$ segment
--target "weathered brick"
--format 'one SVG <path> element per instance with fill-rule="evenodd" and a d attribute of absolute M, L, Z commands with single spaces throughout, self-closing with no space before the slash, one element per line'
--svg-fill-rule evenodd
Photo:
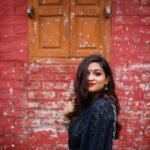
<path fill-rule="evenodd" d="M 142 150 L 149 150 L 150 146 L 148 145 L 139 145 L 139 149 Z"/>
<path fill-rule="evenodd" d="M 117 5 L 115 4 L 120 5 L 139 5 L 139 0 L 131 0 L 133 1 L 127 0 L 124 1 L 120 0 L 112 0 L 112 4 L 113 4 Z"/>
<path fill-rule="evenodd" d="M 148 81 L 146 82 L 150 81 L 150 76 L 149 72 L 144 72 L 146 73 L 142 74 L 142 78 L 141 76 L 142 81 Z"/>
<path fill-rule="evenodd" d="M 10 25 L 1 25 L 0 32 L 2 37 L 3 36 L 7 36 L 9 33 L 10 35 L 14 33 L 14 27 Z"/>
<path fill-rule="evenodd" d="M 148 44 L 150 44 L 150 34 L 143 34 L 142 37 L 143 43 Z M 150 54 L 149 55 L 150 57 Z"/>
<path fill-rule="evenodd" d="M 13 95 L 13 88 L 8 88 L 10 89 L 5 89 L 0 91 L 0 98 L 1 100 L 8 99 L 12 99 Z"/>
<path fill-rule="evenodd" d="M 25 124 L 26 120 L 25 118 L 20 118 L 16 117 L 18 118 L 14 118 L 14 121 L 15 127 L 20 128 L 25 128 Z"/>
<path fill-rule="evenodd" d="M 35 118 L 33 120 L 38 122 L 35 122 L 39 124 L 38 125 L 42 124 L 40 122 L 42 121 L 39 119 L 36 120 L 37 116 L 39 117 L 37 118 L 49 118 L 53 119 L 57 117 L 59 112 L 55 110 L 51 110 L 53 109 L 51 106 L 51 109 L 30 109 L 28 112 L 28 114 L 30 118 Z"/>
<path fill-rule="evenodd" d="M 124 33 L 128 31 L 125 30 L 126 26 L 122 25 L 118 25 L 114 26 L 117 27 L 112 30 L 112 34 L 116 36 L 117 33 L 117 35 L 120 34 L 126 34 Z"/>
<path fill-rule="evenodd" d="M 56 64 L 46 65 L 33 64 L 30 66 L 30 70 L 35 73 L 41 73 L 39 72 L 46 73 L 68 73 L 68 67 L 69 66 L 60 64 L 54 65 Z"/>
<path fill-rule="evenodd" d="M 16 52 L 7 53 L 3 53 L 1 54 L 2 60 L 26 60 L 27 58 L 27 56 L 25 52 L 21 51 L 20 52 L 16 53 L 18 52 L 14 53 Z"/>
<path fill-rule="evenodd" d="M 31 91 L 31 89 L 28 93 L 28 98 L 32 100 L 34 99 L 35 100 L 43 99 L 44 100 L 50 100 L 55 98 L 56 96 L 56 95 L 55 91 L 39 91 L 41 90 L 37 91 Z"/>
<path fill-rule="evenodd" d="M 4 24 L 9 25 L 13 25 L 17 24 L 20 25 L 28 23 L 27 22 L 27 17 L 21 16 L 7 16 L 9 17 L 2 16 L 0 21 L 0 25 L 6 25 Z"/>
<path fill-rule="evenodd" d="M 22 108 L 16 108 L 4 107 L 6 108 L 2 108 L 2 111 L 3 117 L 25 117 L 27 114 L 26 109 Z"/>
<path fill-rule="evenodd" d="M 16 88 L 13 92 L 15 93 L 13 93 L 14 99 L 19 100 L 26 100 L 27 98 L 27 94 L 26 90 L 16 90 Z"/>
<path fill-rule="evenodd" d="M 27 3 L 26 0 L 21 0 L 23 1 L 18 0 L 14 0 L 15 5 L 23 5 Z"/>
<path fill-rule="evenodd" d="M 149 16 L 150 12 L 150 7 L 148 6 L 141 6 L 139 12 L 140 13 L 139 16 L 141 13 L 142 17 L 144 15 L 145 16 Z"/>
<path fill-rule="evenodd" d="M 13 88 L 14 84 L 14 83 L 11 79 L 10 81 L 6 80 L 2 80 L 0 81 L 1 85 L 0 83 L 0 89 Z"/>
<path fill-rule="evenodd" d="M 13 125 L 8 125 L 3 127 L 4 129 L 4 133 L 5 135 L 9 135 L 10 137 L 10 135 L 13 136 L 14 136 L 15 130 L 15 126 Z"/>
<path fill-rule="evenodd" d="M 3 146 L 8 148 L 9 147 L 10 149 L 11 145 L 13 148 L 14 144 L 14 137 L 12 136 L 3 136 L 3 144 L 6 146 Z"/>
<path fill-rule="evenodd" d="M 150 25 L 150 17 L 148 16 L 144 16 L 146 17 L 141 17 L 141 21 L 142 25 Z"/>
<path fill-rule="evenodd" d="M 33 101 L 35 100 L 31 101 L 28 101 L 26 105 L 28 108 L 42 108 L 41 106 L 41 102 L 37 101 Z M 43 108 L 47 109 L 46 107 Z M 42 105 L 44 103 L 43 101 Z"/>
<path fill-rule="evenodd" d="M 0 127 L 0 135 L 1 137 L 4 133 L 4 128 L 2 127 Z"/>
<path fill-rule="evenodd" d="M 8 1 L 1 1 L 0 6 L 5 6 L 14 5 L 14 1 L 10 0 L 6 0 Z"/>
<path fill-rule="evenodd" d="M 140 1 L 142 5 L 146 5 L 150 4 L 150 1 L 148 0 L 140 0 Z"/>
<path fill-rule="evenodd" d="M 25 135 L 16 135 L 15 138 L 15 147 L 17 150 L 17 144 L 20 148 L 20 146 L 27 146 L 28 147 L 28 146 L 30 142 L 29 137 L 24 134 Z M 27 148 L 27 149 L 28 149 L 28 148 Z"/>
<path fill-rule="evenodd" d="M 150 26 L 141 26 L 141 31 L 140 32 L 144 34 L 150 34 Z"/>
<path fill-rule="evenodd" d="M 141 24 L 141 20 L 140 16 L 113 16 L 115 17 L 111 20 L 114 20 L 114 23 L 118 25 L 120 24 L 121 25 L 126 25 L 124 24 L 131 25 L 140 25 Z M 146 17 L 145 19 L 147 19 Z M 143 21 L 145 21 L 144 19 Z M 144 22 L 143 23 L 144 25 Z"/>
<path fill-rule="evenodd" d="M 13 102 L 11 97 L 7 98 L 9 99 L 6 98 L 5 100 L 5 98 L 0 100 L 0 105 L 1 103 L 0 108 L 3 108 L 7 106 L 9 107 L 13 107 L 14 106 L 14 102 Z"/>
<path fill-rule="evenodd" d="M 114 6 L 113 4 L 113 14 L 118 15 L 130 16 L 134 16 L 147 15 L 149 12 L 149 7 L 145 7 L 137 6 L 133 5 L 132 7 L 132 5 L 128 6 L 123 5 L 125 6 Z"/>
<path fill-rule="evenodd" d="M 39 73 L 35 74 L 30 74 L 28 80 L 31 81 L 59 81 L 59 82 L 63 81 L 61 82 L 66 81 L 64 82 L 72 80 L 74 76 L 75 75 L 70 74 L 68 75 L 67 73 L 59 74 L 52 73 L 51 76 L 49 73 L 41 74 L 43 73 Z"/>
<path fill-rule="evenodd" d="M 1 50 L 0 51 L 1 52 L 5 52 L 3 55 L 6 53 L 7 54 L 8 54 L 14 51 L 15 49 L 15 43 L 17 43 L 13 40 L 14 41 L 10 41 L 8 45 L 7 42 L 8 41 L 4 41 L 0 43 Z M 2 57 L 3 57 L 4 56 L 2 56 Z"/>
<path fill-rule="evenodd" d="M 26 6 L 22 5 L 23 6 L 18 5 L 20 6 L 16 6 L 15 9 L 15 15 L 26 15 Z"/>
<path fill-rule="evenodd" d="M 2 70 L 6 69 L 6 70 L 10 68 L 10 69 L 14 67 L 15 66 L 15 62 L 11 61 L 13 62 L 9 61 L 9 62 L 4 61 L 0 61 L 0 69 Z"/>
<path fill-rule="evenodd" d="M 16 34 L 25 33 L 27 32 L 27 26 L 25 25 L 17 25 L 14 27 L 14 31 Z M 24 42 L 24 41 L 23 40 L 23 42 Z"/>
<path fill-rule="evenodd" d="M 65 90 L 69 87 L 69 83 L 63 82 L 43 82 L 42 84 L 42 88 L 48 90 L 53 90 L 51 89 L 56 90 Z"/>
<path fill-rule="evenodd" d="M 149 91 L 145 91 L 144 93 L 143 91 L 143 99 L 146 100 L 150 100 L 150 95 Z"/>
<path fill-rule="evenodd" d="M 30 132 L 28 131 L 26 130 L 28 129 L 21 127 L 23 128 L 19 127 L 15 127 L 15 129 L 14 127 L 15 133 L 14 132 L 15 136 L 28 136 Z"/>
<path fill-rule="evenodd" d="M 20 90 L 18 89 L 22 90 L 25 90 L 26 88 L 26 84 L 28 84 L 24 82 L 26 81 L 14 81 L 13 86 L 14 84 L 13 88 L 14 86 L 14 89 Z"/>
<path fill-rule="evenodd" d="M 9 16 L 7 15 L 11 16 L 9 15 L 14 15 L 14 7 L 10 5 L 11 6 L 7 6 L 3 7 L 5 6 L 1 7 L 0 11 L 0 15 L 3 16 Z"/>
<path fill-rule="evenodd" d="M 20 108 L 18 107 L 23 108 L 27 108 L 27 100 L 25 99 L 14 99 L 13 102 L 14 107 Z"/>
<path fill-rule="evenodd" d="M 77 69 L 78 65 L 77 64 L 75 65 L 69 65 L 69 73 L 74 74 L 75 76 Z"/>
<path fill-rule="evenodd" d="M 56 146 L 56 150 L 68 150 L 68 146 L 63 144 L 59 144 Z"/>
<path fill-rule="evenodd" d="M 55 148 L 55 145 L 51 144 L 45 145 L 47 146 L 41 145 L 35 145 L 37 144 L 29 146 L 29 149 L 32 150 L 36 149 L 43 150 L 47 149 L 52 150 Z"/>
<path fill-rule="evenodd" d="M 54 100 L 48 101 L 47 101 L 40 103 L 40 108 L 45 109 L 43 108 L 48 109 L 52 108 L 55 109 L 61 109 L 59 110 L 63 109 L 66 103 L 66 101 L 69 99 L 66 100 L 65 98 L 61 98 L 61 100 L 59 99 L 55 99 L 55 102 Z M 39 104 L 35 104 L 35 106 L 33 104 L 33 108 L 38 105 Z"/>
<path fill-rule="evenodd" d="M 42 88 L 41 83 L 40 81 L 29 81 L 27 84 L 27 88 L 30 90 L 40 90 Z M 45 89 L 46 89 L 46 88 L 45 87 Z"/>
<path fill-rule="evenodd" d="M 146 136 L 143 140 L 143 145 L 148 146 L 149 146 L 149 137 L 147 138 Z"/>
<path fill-rule="evenodd" d="M 23 145 L 23 143 L 19 144 L 15 144 L 15 147 L 13 147 L 17 150 L 27 150 L 28 148 L 27 143 Z M 16 141 L 16 139 L 14 140 Z M 16 143 L 18 142 L 14 142 Z"/>

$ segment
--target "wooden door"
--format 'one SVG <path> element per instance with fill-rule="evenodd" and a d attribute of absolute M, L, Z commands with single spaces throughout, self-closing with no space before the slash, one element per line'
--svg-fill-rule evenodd
<path fill-rule="evenodd" d="M 29 5 L 33 7 L 33 18 L 30 19 L 30 29 L 31 29 L 29 34 L 30 42 L 30 47 L 31 57 L 62 57 L 68 55 L 69 55 L 69 43 L 68 45 L 69 37 L 69 17 L 68 19 L 69 11 L 69 0 L 29 0 Z"/>
<path fill-rule="evenodd" d="M 71 48 L 71 55 L 74 56 L 84 56 L 95 53 L 101 53 L 103 56 L 106 50 L 105 43 L 105 37 L 106 23 L 105 25 L 106 20 L 104 16 L 104 12 L 105 4 L 106 4 L 104 0 L 72 0 L 71 5 L 70 15 L 71 21 L 71 45 L 70 50 Z"/>
<path fill-rule="evenodd" d="M 110 29 L 109 25 L 110 23 L 110 19 L 106 19 L 104 15 L 104 9 L 108 4 L 107 0 L 27 0 L 29 1 L 28 5 L 33 7 L 33 18 L 29 18 L 30 32 L 29 30 L 30 48 L 30 52 L 32 59 L 37 57 L 42 58 L 42 57 L 46 58 L 53 57 L 57 58 L 62 57 L 62 58 L 75 57 L 83 57 L 88 55 L 97 53 L 102 55 L 107 56 L 109 49 L 109 35 Z"/>

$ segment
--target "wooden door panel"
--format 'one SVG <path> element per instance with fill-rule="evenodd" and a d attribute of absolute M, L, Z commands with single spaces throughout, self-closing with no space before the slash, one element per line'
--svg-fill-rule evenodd
<path fill-rule="evenodd" d="M 33 1 L 34 10 L 35 14 L 34 14 L 35 19 L 33 20 L 32 18 L 33 26 L 32 40 L 31 57 L 37 57 L 65 57 L 69 55 L 69 47 L 68 43 L 69 39 L 69 2 L 68 0 L 64 0 L 60 1 L 56 0 L 52 1 L 52 0 L 43 0 L 39 1 Z"/>
<path fill-rule="evenodd" d="M 75 2 L 78 6 L 78 4 L 81 5 L 82 4 L 91 5 L 95 4 L 95 5 L 99 3 L 99 0 L 76 0 Z"/>
<path fill-rule="evenodd" d="M 71 55 L 74 56 L 79 57 L 83 57 L 92 53 L 99 53 L 103 55 L 104 55 L 105 51 L 105 45 L 104 38 L 105 34 L 104 30 L 105 26 L 105 22 L 102 20 L 106 19 L 104 17 L 103 11 L 104 13 L 104 6 L 105 6 L 103 2 L 99 0 L 74 0 L 74 3 L 71 3 L 71 36 L 70 34 L 71 40 Z"/>
<path fill-rule="evenodd" d="M 94 48 L 98 45 L 99 41 L 99 40 L 96 35 L 98 32 L 99 34 L 98 20 L 99 22 L 98 17 L 86 17 L 82 18 L 78 17 L 76 19 L 76 28 L 75 30 L 77 31 L 75 36 L 77 40 L 77 47 L 80 48 L 84 48 L 82 49 L 87 48 L 85 49 L 90 48 Z"/>
<path fill-rule="evenodd" d="M 42 5 L 47 4 L 51 4 L 49 5 L 54 4 L 60 4 L 61 2 L 61 0 L 40 0 L 40 4 Z"/>
<path fill-rule="evenodd" d="M 59 50 L 61 47 L 62 44 L 63 46 L 62 40 L 60 35 L 62 35 L 61 30 L 61 25 L 63 25 L 62 22 L 62 18 L 60 17 L 42 17 L 40 21 L 40 32 L 39 30 L 40 36 L 39 34 L 40 42 L 40 48 L 50 49 L 51 48 Z"/>

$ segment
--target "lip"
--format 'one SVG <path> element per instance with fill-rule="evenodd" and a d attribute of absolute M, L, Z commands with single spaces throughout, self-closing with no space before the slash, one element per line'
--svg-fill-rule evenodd
<path fill-rule="evenodd" d="M 97 85 L 94 83 L 88 83 L 88 86 L 91 87 Z"/>

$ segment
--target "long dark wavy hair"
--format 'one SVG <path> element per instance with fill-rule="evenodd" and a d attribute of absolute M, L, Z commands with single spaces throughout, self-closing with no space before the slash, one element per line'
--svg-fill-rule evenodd
<path fill-rule="evenodd" d="M 105 98 L 110 100 L 115 104 L 117 116 L 119 115 L 120 107 L 118 98 L 115 92 L 115 85 L 111 69 L 108 63 L 105 58 L 99 55 L 91 55 L 87 57 L 80 63 L 80 64 L 77 71 L 75 80 L 74 85 L 74 94 L 75 106 L 73 112 L 69 114 L 69 117 L 71 121 L 75 119 L 76 117 L 80 115 L 80 113 L 86 109 L 90 104 L 93 100 L 90 93 L 88 92 L 87 79 L 88 67 L 90 63 L 95 62 L 99 63 L 99 64 L 102 68 L 104 71 L 106 78 L 110 78 L 109 79 L 107 86 L 107 90 L 105 90 L 105 87 L 99 91 L 98 96 L 98 98 Z M 116 125 L 117 129 L 116 130 L 116 140 L 119 136 L 119 132 L 121 128 L 121 126 L 118 122 L 118 120 L 117 119 Z M 72 96 L 71 99 L 73 98 Z"/>

